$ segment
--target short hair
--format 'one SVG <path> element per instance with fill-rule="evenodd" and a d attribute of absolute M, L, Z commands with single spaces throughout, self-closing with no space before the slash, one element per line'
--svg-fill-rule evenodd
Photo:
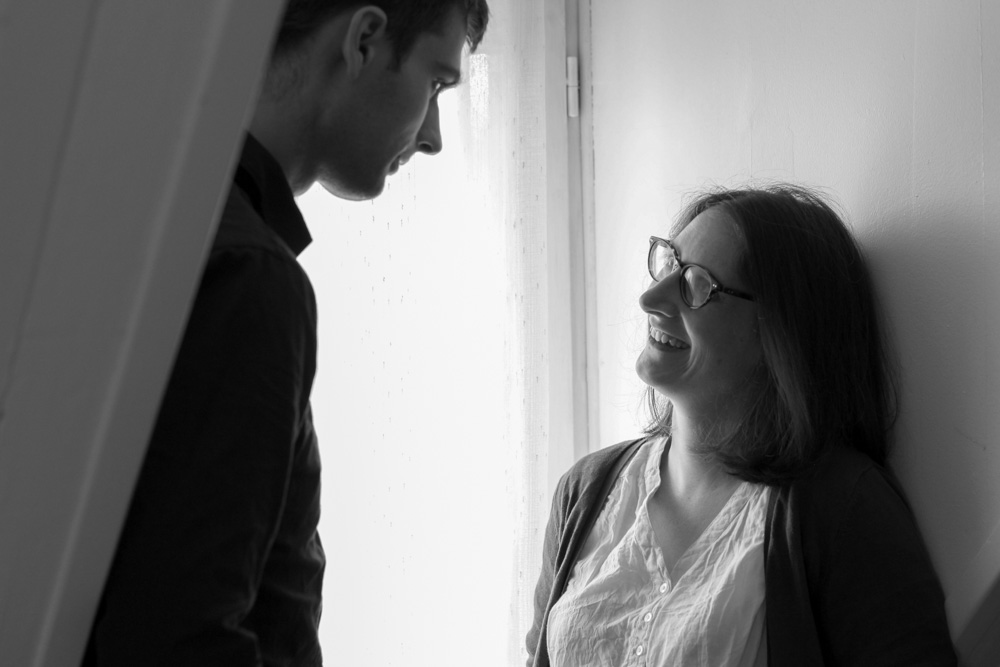
<path fill-rule="evenodd" d="M 675 236 L 701 212 L 718 207 L 736 224 L 744 249 L 738 265 L 740 277 L 755 296 L 762 358 L 748 382 L 750 405 L 736 425 L 703 453 L 720 462 L 730 473 L 745 480 L 773 484 L 784 483 L 802 474 L 826 448 L 844 445 L 862 452 L 881 465 L 885 463 L 889 448 L 889 432 L 896 418 L 898 401 L 896 367 L 885 336 L 874 289 L 862 251 L 841 218 L 818 194 L 803 187 L 781 184 L 758 189 L 716 190 L 699 194 L 681 213 L 672 231 Z M 649 389 L 647 398 L 653 416 L 646 433 L 670 434 L 671 406 Z"/>
<path fill-rule="evenodd" d="M 397 66 L 404 60 L 421 34 L 439 31 L 453 7 L 465 11 L 467 26 L 466 41 L 474 52 L 484 36 L 489 18 L 487 0 L 288 0 L 273 49 L 274 56 L 278 57 L 293 51 L 336 14 L 369 5 L 377 6 L 385 12 L 388 18 L 387 36 L 394 49 L 394 62 Z"/>

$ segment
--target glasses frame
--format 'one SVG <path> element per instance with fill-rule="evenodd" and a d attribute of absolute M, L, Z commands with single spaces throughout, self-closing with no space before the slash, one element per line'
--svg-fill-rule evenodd
<path fill-rule="evenodd" d="M 706 268 L 696 264 L 686 264 L 681 262 L 677 250 L 672 241 L 651 235 L 649 239 L 650 245 L 647 257 L 647 269 L 654 283 L 661 282 L 655 276 L 653 262 L 654 252 L 658 246 L 666 247 L 671 253 L 678 268 L 669 274 L 678 273 L 683 280 L 687 271 L 693 268 L 703 271 L 708 277 L 711 285 L 710 293 L 703 303 L 696 306 L 691 303 L 686 295 L 681 282 L 677 284 L 682 299 L 687 306 L 693 310 L 703 307 L 712 300 L 716 293 L 724 293 L 739 298 L 755 302 L 755 297 L 751 294 L 723 286 Z"/>

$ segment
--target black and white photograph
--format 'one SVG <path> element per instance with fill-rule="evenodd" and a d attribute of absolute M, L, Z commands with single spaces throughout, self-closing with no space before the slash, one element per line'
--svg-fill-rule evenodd
<path fill-rule="evenodd" d="M 1000 667 L 1000 1 L 985 0 L 0 0 L 0 667 Z"/>

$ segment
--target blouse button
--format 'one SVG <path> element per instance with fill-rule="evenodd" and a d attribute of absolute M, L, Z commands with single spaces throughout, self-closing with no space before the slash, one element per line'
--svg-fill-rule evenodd
<path fill-rule="evenodd" d="M 659 592 L 661 593 L 665 593 L 667 592 L 669 587 L 667 583 L 663 583 L 659 588 Z"/>
<path fill-rule="evenodd" d="M 637 656 L 641 656 L 644 650 L 642 645 L 638 646 L 636 650 L 636 654 Z"/>
<path fill-rule="evenodd" d="M 650 622 L 652 617 L 652 612 L 648 612 L 644 615 L 643 619 L 646 623 Z"/>

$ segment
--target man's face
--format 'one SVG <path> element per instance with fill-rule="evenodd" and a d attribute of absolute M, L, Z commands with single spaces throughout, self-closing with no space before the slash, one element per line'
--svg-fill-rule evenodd
<path fill-rule="evenodd" d="M 443 148 L 439 126 L 438 93 L 459 83 L 462 51 L 466 37 L 465 15 L 456 7 L 449 15 L 439 34 L 430 32 L 421 34 L 400 65 L 395 67 L 393 49 L 383 37 L 371 42 L 370 60 L 355 77 L 328 85 L 311 100 L 315 110 L 307 124 L 304 149 L 314 176 L 328 191 L 339 197 L 358 200 L 374 198 L 382 192 L 386 179 L 417 152 L 436 154 Z"/>

